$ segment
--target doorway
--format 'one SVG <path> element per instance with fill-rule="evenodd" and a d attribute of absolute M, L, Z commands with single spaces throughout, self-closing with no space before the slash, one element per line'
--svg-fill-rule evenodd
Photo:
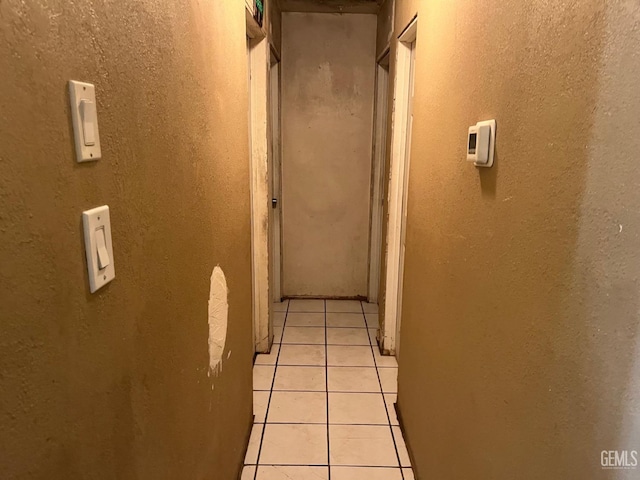
<path fill-rule="evenodd" d="M 400 35 L 397 50 L 394 90 L 394 113 L 392 127 L 390 183 L 389 188 L 389 209 L 388 240 L 384 331 L 382 336 L 383 350 L 399 357 L 404 259 L 408 190 L 413 111 L 415 56 L 417 33 L 417 18 L 415 18 Z"/>
<path fill-rule="evenodd" d="M 370 303 L 377 304 L 380 284 L 383 220 L 384 192 L 384 183 L 385 161 L 387 149 L 388 88 L 389 84 L 389 50 L 388 47 L 379 58 L 376 68 L 376 91 L 374 113 L 373 157 L 372 168 L 372 183 L 371 220 L 368 299 Z"/>

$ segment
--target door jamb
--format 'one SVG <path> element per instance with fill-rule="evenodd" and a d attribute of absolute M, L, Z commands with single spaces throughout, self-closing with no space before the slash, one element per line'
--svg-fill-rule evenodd
<path fill-rule="evenodd" d="M 269 138 L 270 142 L 269 181 L 272 203 L 274 199 L 277 203 L 275 207 L 271 203 L 270 214 L 270 232 L 269 240 L 271 244 L 269 252 L 271 256 L 269 263 L 271 283 L 270 283 L 272 302 L 280 302 L 282 294 L 282 190 L 282 174 L 281 163 L 282 159 L 281 148 L 281 124 L 280 120 L 281 110 L 281 60 L 272 46 L 271 52 L 269 76 Z M 274 85 L 274 74 L 276 77 Z"/>
<path fill-rule="evenodd" d="M 382 65 L 389 54 L 388 46 L 378 58 L 376 64 L 376 89 L 373 144 L 372 187 L 372 194 L 370 244 L 368 302 L 373 303 L 378 303 L 380 283 L 383 221 L 384 185 L 384 167 L 387 148 L 388 102 L 389 68 Z"/>
<path fill-rule="evenodd" d="M 249 41 L 250 95 L 250 178 L 251 206 L 252 270 L 252 308 L 255 351 L 259 353 L 266 353 L 270 350 L 273 333 L 269 320 L 271 304 L 269 297 L 269 212 L 270 205 L 268 175 L 268 117 L 269 113 L 268 96 L 268 75 L 271 50 L 267 37 L 255 37 Z"/>
<path fill-rule="evenodd" d="M 391 144 L 388 216 L 387 241 L 385 308 L 384 317 L 384 328 L 382 334 L 382 350 L 392 355 L 396 353 L 396 338 L 400 312 L 398 303 L 400 295 L 401 245 L 403 212 L 406 157 L 407 152 L 410 147 L 407 143 L 410 107 L 411 44 L 417 40 L 417 17 L 415 17 L 402 32 L 397 43 L 394 86 Z"/>

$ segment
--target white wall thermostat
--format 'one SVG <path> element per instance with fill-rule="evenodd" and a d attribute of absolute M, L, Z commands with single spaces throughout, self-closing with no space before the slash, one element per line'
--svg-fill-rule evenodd
<path fill-rule="evenodd" d="M 95 90 L 95 86 L 91 84 L 77 81 L 69 81 L 69 87 L 72 121 L 73 123 L 77 162 L 95 161 L 101 158 L 101 151 L 97 117 Z"/>
<path fill-rule="evenodd" d="M 488 120 L 479 122 L 474 126 L 469 127 L 467 145 L 467 160 L 473 162 L 476 167 L 490 167 L 493 165 L 495 145 L 496 125 L 496 120 Z"/>

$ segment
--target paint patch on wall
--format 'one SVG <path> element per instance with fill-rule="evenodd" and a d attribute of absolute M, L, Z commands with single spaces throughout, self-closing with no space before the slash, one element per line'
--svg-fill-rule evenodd
<path fill-rule="evenodd" d="M 218 375 L 222 368 L 222 358 L 226 340 L 228 316 L 228 292 L 226 280 L 223 270 L 219 266 L 215 266 L 211 277 L 210 290 L 210 294 L 208 306 L 208 314 L 209 336 L 208 342 L 209 356 L 209 367 L 208 376 Z"/>

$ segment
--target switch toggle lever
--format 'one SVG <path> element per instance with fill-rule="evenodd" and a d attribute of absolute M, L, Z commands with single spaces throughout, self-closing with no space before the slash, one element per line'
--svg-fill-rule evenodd
<path fill-rule="evenodd" d="M 89 100 L 81 100 L 80 105 L 84 143 L 85 146 L 91 146 L 95 145 L 95 136 L 96 114 L 96 108 L 95 103 Z"/>
<path fill-rule="evenodd" d="M 98 263 L 98 268 L 101 270 L 106 268 L 110 264 L 110 260 L 108 251 L 106 245 L 105 235 L 103 227 L 96 229 L 96 243 Z"/>

